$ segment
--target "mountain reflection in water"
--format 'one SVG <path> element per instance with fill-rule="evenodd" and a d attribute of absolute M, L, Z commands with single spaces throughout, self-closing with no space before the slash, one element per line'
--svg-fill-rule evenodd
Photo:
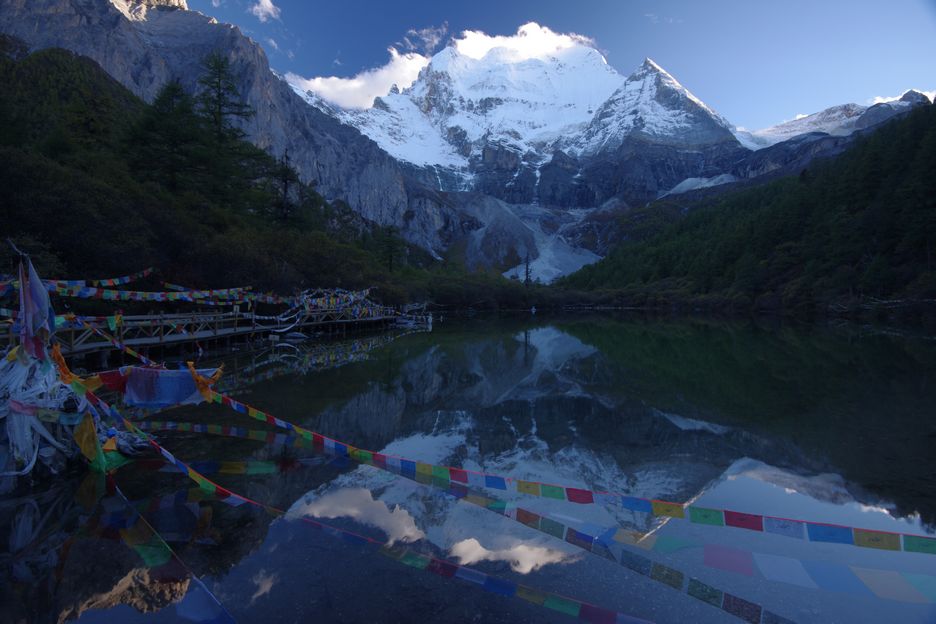
<path fill-rule="evenodd" d="M 442 324 L 434 332 L 254 353 L 236 353 L 227 358 L 226 392 L 287 420 L 357 446 L 416 460 L 548 483 L 884 531 L 930 535 L 936 514 L 936 421 L 936 341 L 856 329 L 596 317 L 591 319 L 485 320 Z M 248 462 L 242 470 L 207 475 L 232 491 L 291 512 L 282 520 L 246 505 L 234 509 L 204 497 L 185 477 L 149 460 L 126 466 L 114 475 L 118 486 L 179 557 L 209 587 L 237 621 L 568 621 L 567 617 L 529 601 L 495 595 L 406 566 L 296 521 L 301 515 L 460 563 L 496 576 L 657 622 L 738 622 L 737 616 L 671 587 L 661 570 L 674 571 L 798 622 L 934 621 L 936 556 L 812 542 L 724 527 L 712 527 L 601 505 L 579 505 L 513 492 L 484 492 L 507 505 L 591 534 L 619 529 L 641 536 L 638 546 L 623 550 L 632 568 L 610 559 L 432 486 L 370 467 L 317 455 L 309 445 L 282 436 L 273 444 L 237 436 L 166 430 L 154 432 L 163 445 L 185 461 Z M 88 486 L 83 469 L 57 482 L 0 499 L 0 524 L 7 550 L 1 556 L 0 620 L 16 622 L 89 621 L 186 621 L 178 601 L 194 590 L 184 571 L 167 575 L 162 561 L 95 520 L 114 505 L 106 488 Z M 219 405 L 175 408 L 150 419 L 266 428 Z M 634 573 L 646 561 L 647 575 Z"/>

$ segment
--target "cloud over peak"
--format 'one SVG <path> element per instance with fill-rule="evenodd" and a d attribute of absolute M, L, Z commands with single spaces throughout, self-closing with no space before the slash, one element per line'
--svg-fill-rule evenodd
<path fill-rule="evenodd" d="M 266 22 L 271 19 L 279 19 L 280 17 L 281 9 L 274 4 L 272 0 L 258 0 L 249 7 L 249 12 L 258 18 L 262 22 Z"/>
<path fill-rule="evenodd" d="M 491 36 L 481 31 L 463 31 L 460 37 L 454 40 L 454 46 L 459 53 L 470 58 L 481 59 L 493 49 L 504 49 L 517 61 L 535 58 L 543 58 L 565 49 L 579 46 L 594 47 L 594 41 L 587 37 L 573 33 L 565 34 L 557 33 L 532 21 L 519 27 L 516 34 L 507 36 Z"/>
<path fill-rule="evenodd" d="M 394 84 L 398 85 L 401 89 L 410 86 L 417 78 L 420 70 L 429 63 L 429 58 L 415 52 L 401 53 L 391 46 L 388 50 L 391 59 L 383 66 L 363 71 L 353 77 L 345 78 L 335 76 L 306 78 L 291 72 L 286 74 L 286 80 L 292 85 L 298 87 L 304 91 L 312 91 L 327 101 L 342 108 L 359 109 L 371 108 L 375 97 L 386 95 Z"/>
<path fill-rule="evenodd" d="M 387 95 L 395 83 L 401 90 L 411 86 L 418 77 L 420 70 L 430 62 L 430 57 L 444 41 L 449 30 L 446 22 L 440 26 L 408 30 L 402 42 L 388 48 L 390 58 L 385 65 L 365 70 L 352 77 L 324 76 L 307 78 L 291 72 L 286 74 L 287 82 L 304 91 L 312 91 L 331 104 L 348 109 L 364 109 L 372 107 L 374 98 Z M 561 34 L 532 21 L 519 27 L 516 34 L 491 36 L 481 31 L 464 31 L 449 43 L 460 55 L 479 60 L 496 48 L 506 59 L 515 62 L 536 58 L 545 58 L 563 50 L 579 46 L 595 47 L 594 41 L 587 37 L 573 33 Z M 270 0 L 260 0 L 271 4 Z"/>
<path fill-rule="evenodd" d="M 914 90 L 928 97 L 931 102 L 936 101 L 936 90 L 927 91 L 918 89 L 909 89 L 896 96 L 876 96 L 867 102 L 871 105 L 896 101 L 909 91 Z"/>

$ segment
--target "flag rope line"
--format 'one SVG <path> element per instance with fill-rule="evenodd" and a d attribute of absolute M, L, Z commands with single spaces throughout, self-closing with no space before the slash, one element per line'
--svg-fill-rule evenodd
<path fill-rule="evenodd" d="M 486 591 L 509 597 L 516 596 L 547 608 L 576 617 L 584 621 L 603 624 L 615 622 L 633 624 L 646 624 L 646 620 L 629 616 L 557 594 L 537 590 L 442 559 L 418 553 L 411 549 L 400 547 L 344 529 L 323 523 L 302 515 L 299 520 L 317 527 L 332 535 L 336 535 L 355 543 L 377 546 L 381 553 L 412 567 L 427 570 L 445 578 L 457 578 L 478 584 Z M 92 408 L 103 411 L 111 418 L 142 438 L 170 463 L 176 466 L 202 489 L 216 497 L 221 502 L 235 507 L 246 503 L 277 516 L 287 516 L 286 511 L 233 492 L 200 474 L 185 462 L 179 459 L 127 419 L 115 408 L 98 397 L 83 385 L 79 378 L 73 377 L 69 385 L 77 392 L 83 394 Z"/>
<path fill-rule="evenodd" d="M 488 497 L 463 485 L 421 474 L 406 475 L 385 467 L 386 471 L 414 482 L 419 486 L 431 486 L 441 495 L 447 495 L 512 520 L 546 535 L 618 564 L 632 571 L 747 621 L 758 624 L 790 622 L 783 617 L 771 612 L 761 605 L 707 584 L 676 569 L 626 549 L 632 547 L 647 550 L 663 550 L 655 548 L 656 544 L 665 545 L 664 541 L 655 536 L 617 527 L 603 528 L 598 536 L 523 508 L 514 503 Z M 146 428 L 167 431 L 206 433 L 238 436 L 234 427 L 165 421 L 148 421 Z M 256 435 L 254 441 L 267 442 L 267 436 Z"/>
<path fill-rule="evenodd" d="M 183 560 L 160 534 L 140 512 L 134 507 L 123 493 L 117 484 L 112 480 L 114 490 L 124 502 L 132 513 L 143 522 L 146 527 L 167 550 L 171 555 L 194 581 L 201 590 L 204 591 L 220 610 L 228 622 L 236 622 L 221 602 L 207 586 L 198 575 L 195 574 Z M 121 533 L 122 537 L 130 548 L 134 546 L 128 542 L 122 531 Z M 219 619 L 213 619 L 212 622 L 219 622 Z"/>
<path fill-rule="evenodd" d="M 816 522 L 680 503 L 519 479 L 454 467 L 431 464 L 359 448 L 281 419 L 208 387 L 205 397 L 208 402 L 222 405 L 256 420 L 293 432 L 312 441 L 313 445 L 379 468 L 399 465 L 401 471 L 426 474 L 471 486 L 489 489 L 516 491 L 523 494 L 566 501 L 579 504 L 602 504 L 659 517 L 687 520 L 693 523 L 763 532 L 813 542 L 842 544 L 874 549 L 920 553 L 936 555 L 936 538 L 910 534 L 866 529 L 831 523 Z M 132 355 L 136 354 L 122 345 L 106 332 L 93 328 L 100 335 Z M 147 359 L 140 359 L 146 363 L 153 363 Z"/>

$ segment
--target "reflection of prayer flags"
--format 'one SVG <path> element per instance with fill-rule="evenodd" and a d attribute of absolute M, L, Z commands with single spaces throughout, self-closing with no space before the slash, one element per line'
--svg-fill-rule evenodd
<path fill-rule="evenodd" d="M 621 565 L 630 569 L 644 576 L 649 576 L 650 574 L 653 563 L 650 559 L 631 552 L 627 550 L 623 550 L 620 555 L 620 561 Z"/>
<path fill-rule="evenodd" d="M 503 515 L 505 514 L 507 507 L 507 503 L 508 502 L 494 499 L 490 499 L 487 503 L 486 507 L 490 510 Z"/>
<path fill-rule="evenodd" d="M 540 517 L 540 530 L 550 535 L 559 539 L 564 539 L 565 529 L 564 525 L 551 519 L 544 517 Z"/>
<path fill-rule="evenodd" d="M 558 486 L 545 484 L 541 484 L 541 496 L 559 500 L 565 500 L 566 496 L 566 489 Z"/>
<path fill-rule="evenodd" d="M 758 553 L 754 553 L 754 558 L 758 568 L 766 579 L 815 589 L 817 586 L 810 577 L 800 560 L 783 556 Z"/>
<path fill-rule="evenodd" d="M 721 510 L 690 506 L 688 509 L 691 522 L 696 523 L 717 526 L 724 526 L 724 518 Z"/>
<path fill-rule="evenodd" d="M 653 563 L 651 570 L 651 578 L 668 585 L 678 590 L 682 588 L 684 577 L 683 573 L 679 571 L 659 563 Z"/>
<path fill-rule="evenodd" d="M 900 551 L 900 535 L 893 533 L 867 530 L 855 528 L 853 531 L 855 545 L 868 548 Z"/>
<path fill-rule="evenodd" d="M 429 566 L 430 558 L 428 557 L 408 550 L 400 559 L 401 563 L 413 567 L 420 569 L 424 569 Z"/>
<path fill-rule="evenodd" d="M 543 604 L 544 607 L 569 615 L 574 617 L 578 617 L 582 603 L 552 595 L 547 597 Z"/>
<path fill-rule="evenodd" d="M 565 540 L 569 543 L 590 551 L 594 540 L 592 536 L 582 533 L 570 527 L 566 531 Z"/>
<path fill-rule="evenodd" d="M 910 583 L 922 594 L 928 597 L 931 602 L 936 602 L 936 576 L 904 572 L 903 577 Z"/>
<path fill-rule="evenodd" d="M 461 483 L 468 483 L 468 476 L 465 470 L 454 468 L 449 469 L 449 476 L 451 480 Z"/>
<path fill-rule="evenodd" d="M 652 502 L 652 511 L 655 516 L 665 516 L 677 518 L 685 518 L 685 510 L 683 505 L 676 503 L 654 500 Z"/>
<path fill-rule="evenodd" d="M 484 483 L 485 487 L 495 489 L 506 490 L 507 488 L 505 480 L 501 477 L 490 475 L 484 475 Z"/>
<path fill-rule="evenodd" d="M 927 537 L 903 535 L 904 550 L 910 552 L 915 552 L 931 554 L 936 554 L 936 539 Z"/>
<path fill-rule="evenodd" d="M 433 467 L 431 464 L 427 464 L 422 462 L 416 462 L 416 473 L 419 474 L 427 475 L 431 476 L 433 473 Z"/>
<path fill-rule="evenodd" d="M 582 603 L 578 619 L 595 624 L 614 624 L 618 621 L 616 612 L 610 611 L 596 606 Z"/>
<path fill-rule="evenodd" d="M 510 581 L 496 578 L 497 577 L 488 576 L 483 586 L 485 590 L 493 593 L 509 597 L 514 595 L 516 591 L 516 584 Z"/>
<path fill-rule="evenodd" d="M 771 517 L 764 517 L 763 526 L 765 532 L 791 537 L 799 539 L 804 539 L 804 523 L 798 521 Z"/>
<path fill-rule="evenodd" d="M 866 595 L 870 594 L 868 589 L 855 575 L 849 568 L 843 564 L 823 561 L 802 561 L 803 566 L 816 585 L 825 590 Z"/>
<path fill-rule="evenodd" d="M 444 466 L 439 466 L 433 465 L 432 470 L 432 475 L 434 479 L 438 479 L 444 481 L 450 481 L 450 476 L 449 469 Z"/>
<path fill-rule="evenodd" d="M 751 552 L 714 544 L 705 544 L 704 549 L 704 563 L 706 566 L 738 573 L 749 576 L 753 576 L 753 558 Z"/>
<path fill-rule="evenodd" d="M 523 585 L 517 585 L 516 594 L 517 597 L 537 605 L 543 605 L 543 604 L 547 597 L 545 594 Z"/>
<path fill-rule="evenodd" d="M 807 522 L 806 525 L 810 541 L 817 542 L 823 542 L 847 544 L 854 544 L 853 540 L 852 529 L 848 527 Z"/>
<path fill-rule="evenodd" d="M 929 603 L 928 599 L 914 588 L 900 573 L 892 570 L 868 569 L 852 566 L 852 570 L 871 590 L 878 598 L 915 603 Z"/>
<path fill-rule="evenodd" d="M 446 578 L 450 578 L 454 576 L 459 566 L 449 562 L 435 558 L 433 558 L 426 569 L 433 573 Z"/>
<path fill-rule="evenodd" d="M 621 500 L 622 507 L 629 510 L 647 513 L 652 513 L 653 509 L 650 500 L 635 497 L 623 496 Z"/>
<path fill-rule="evenodd" d="M 540 516 L 521 508 L 518 508 L 516 519 L 521 523 L 534 528 L 539 528 L 539 524 Z"/>
<path fill-rule="evenodd" d="M 466 567 L 460 566 L 455 573 L 456 578 L 457 578 L 480 585 L 484 585 L 487 578 L 486 574 L 474 570 Z"/>
<path fill-rule="evenodd" d="M 593 496 L 590 491 L 576 488 L 566 488 L 566 496 L 569 501 L 581 504 L 590 504 L 594 502 Z"/>
<path fill-rule="evenodd" d="M 694 578 L 689 580 L 688 590 L 688 594 L 693 597 L 721 609 L 723 599 L 723 595 L 722 591 L 714 588 Z"/>
<path fill-rule="evenodd" d="M 678 537 L 666 535 L 655 536 L 655 542 L 653 545 L 654 552 L 670 553 L 685 549 L 700 546 L 697 542 L 686 540 Z"/>
<path fill-rule="evenodd" d="M 538 483 L 529 481 L 517 480 L 517 491 L 521 493 L 537 496 L 541 495 L 540 494 L 540 488 Z"/>
<path fill-rule="evenodd" d="M 724 510 L 725 525 L 740 528 L 757 531 L 763 531 L 763 516 L 759 515 L 736 512 Z"/>
<path fill-rule="evenodd" d="M 416 473 L 416 463 L 411 461 L 400 459 L 400 474 L 408 478 L 415 479 Z"/>
<path fill-rule="evenodd" d="M 760 624 L 761 620 L 762 610 L 761 606 L 725 592 L 722 606 L 723 610 L 751 624 Z"/>

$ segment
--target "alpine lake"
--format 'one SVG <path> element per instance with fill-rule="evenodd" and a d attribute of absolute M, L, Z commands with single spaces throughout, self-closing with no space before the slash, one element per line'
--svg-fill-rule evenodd
<path fill-rule="evenodd" d="M 926 333 L 853 325 L 659 318 L 626 315 L 560 316 L 528 315 L 437 319 L 432 332 L 373 334 L 209 353 L 199 366 L 225 365 L 219 390 L 266 413 L 352 446 L 314 444 L 302 435 L 219 404 L 186 406 L 135 416 L 164 447 L 223 488 L 254 502 L 231 506 L 152 453 L 115 471 L 110 482 L 82 467 L 0 498 L 0 622 L 218 622 L 212 594 L 236 622 L 566 622 L 571 621 L 734 622 L 936 622 L 936 525 L 936 340 Z M 413 461 L 418 470 L 409 473 L 388 457 Z"/>

